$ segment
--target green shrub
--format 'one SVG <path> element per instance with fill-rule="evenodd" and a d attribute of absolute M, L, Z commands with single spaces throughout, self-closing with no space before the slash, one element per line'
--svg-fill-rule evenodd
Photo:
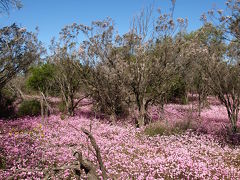
<path fill-rule="evenodd" d="M 18 116 L 35 116 L 40 115 L 41 111 L 41 106 L 39 101 L 35 100 L 30 100 L 28 101 L 24 101 L 20 104 L 18 112 Z"/>
<path fill-rule="evenodd" d="M 53 78 L 54 80 L 55 70 L 56 70 L 54 65 L 49 63 L 47 63 L 42 65 L 34 67 L 33 66 L 30 70 L 30 74 L 31 73 L 26 82 L 26 85 L 30 91 L 31 90 L 39 91 L 39 90 L 44 93 L 47 91 L 51 95 L 55 95 L 59 93 L 59 89 L 57 87 L 54 83 Z"/>
<path fill-rule="evenodd" d="M 161 121 L 162 122 L 159 122 L 153 123 L 147 126 L 144 131 L 145 134 L 150 136 L 161 135 L 159 136 L 166 135 L 181 134 L 185 132 L 189 129 L 193 129 L 194 127 L 191 121 L 192 120 L 186 119 L 188 120 L 182 120 L 178 121 L 171 125 L 168 125 L 168 124 Z"/>
<path fill-rule="evenodd" d="M 164 135 L 168 135 L 169 133 L 169 126 L 166 124 L 162 122 L 155 122 L 157 123 L 152 123 L 147 126 L 144 131 L 145 134 L 151 136 L 160 135 L 160 136 Z"/>

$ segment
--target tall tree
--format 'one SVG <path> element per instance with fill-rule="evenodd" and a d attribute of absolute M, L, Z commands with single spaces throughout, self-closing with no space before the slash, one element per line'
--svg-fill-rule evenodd
<path fill-rule="evenodd" d="M 55 73 L 54 77 L 56 85 L 60 91 L 62 98 L 64 104 L 69 115 L 73 116 L 76 108 L 84 97 L 79 97 L 82 95 L 79 95 L 83 85 L 81 77 L 81 72 L 79 67 L 81 67 L 78 55 L 77 44 L 76 40 L 78 32 L 75 32 L 76 23 L 72 25 L 64 27 L 60 33 L 60 38 L 58 42 L 52 41 L 52 47 L 53 55 L 49 56 L 49 60 L 54 64 L 55 68 Z"/>
<path fill-rule="evenodd" d="M 42 49 L 41 44 L 37 39 L 36 33 L 28 32 L 25 28 L 21 28 L 14 24 L 13 25 L 5 27 L 3 27 L 0 31 L 0 89 L 2 89 L 6 84 L 7 83 L 19 73 L 23 72 L 27 70 L 30 64 L 39 59 L 42 52 Z"/>
<path fill-rule="evenodd" d="M 216 38 L 210 45 L 209 43 L 204 45 L 207 51 L 208 61 L 207 58 L 203 66 L 210 82 L 209 84 L 212 90 L 219 99 L 225 106 L 227 110 L 229 121 L 231 122 L 232 132 L 236 134 L 240 102 L 240 68 L 239 64 L 240 60 L 240 48 L 240 2 L 237 0 L 228 0 L 226 3 L 227 7 L 226 11 L 218 10 L 215 12 L 211 10 L 208 13 L 211 18 L 214 18 L 216 23 L 214 24 L 216 29 L 214 32 Z M 203 14 L 202 18 L 207 25 L 207 16 Z M 206 27 L 213 29 L 211 24 Z M 221 44 L 225 44 L 225 48 L 222 48 Z"/>
<path fill-rule="evenodd" d="M 172 80 L 177 71 L 181 52 L 181 35 L 175 37 L 173 32 L 177 29 L 177 24 L 182 27 L 185 22 L 184 20 L 175 25 L 172 18 L 172 13 L 168 14 L 160 14 L 155 26 L 150 27 L 153 23 L 151 17 L 151 9 L 143 11 L 134 19 L 131 31 L 123 37 L 123 46 L 125 49 L 125 56 L 123 56 L 123 61 L 122 66 L 124 70 L 122 77 L 125 81 L 125 85 L 133 97 L 138 109 L 138 124 L 140 127 L 149 122 L 148 109 L 149 105 L 154 103 L 163 105 L 166 101 L 165 100 L 172 85 Z"/>
<path fill-rule="evenodd" d="M 55 88 L 53 87 L 57 85 L 55 83 L 54 85 L 55 67 L 53 64 L 47 63 L 40 66 L 35 67 L 31 68 L 31 73 L 26 82 L 27 86 L 31 89 L 38 92 L 40 95 L 41 99 L 40 104 L 41 102 L 41 111 L 42 121 L 44 121 L 44 110 L 45 112 L 45 116 L 46 116 L 50 115 L 48 113 L 53 111 L 49 104 L 48 99 L 48 95 L 51 94 L 56 93 L 56 86 Z"/>
<path fill-rule="evenodd" d="M 81 44 L 80 49 L 80 55 L 83 62 L 85 68 L 85 72 L 89 72 L 88 76 L 83 77 L 87 89 L 91 94 L 94 101 L 94 105 L 100 110 L 106 114 L 110 115 L 112 120 L 115 120 L 116 116 L 124 114 L 126 109 L 124 108 L 128 102 L 127 99 L 127 93 L 120 76 L 120 71 L 123 71 L 125 69 L 119 69 L 122 67 L 119 62 L 121 59 L 121 51 L 120 36 L 116 32 L 114 28 L 114 22 L 109 18 L 102 21 L 95 21 L 89 26 L 79 25 L 79 28 L 86 38 L 86 40 Z"/>

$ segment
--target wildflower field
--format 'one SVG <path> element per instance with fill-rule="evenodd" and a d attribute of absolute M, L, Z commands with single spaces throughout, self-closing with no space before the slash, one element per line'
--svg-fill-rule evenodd
<path fill-rule="evenodd" d="M 203 110 L 201 120 L 197 120 L 195 127 L 180 133 L 167 134 L 150 136 L 146 134 L 146 128 L 136 128 L 133 123 L 122 121 L 112 124 L 106 119 L 102 119 L 91 117 L 90 107 L 84 107 L 73 117 L 63 117 L 60 115 L 51 115 L 43 124 L 40 117 L 26 117 L 12 121 L 0 121 L 0 146 L 1 164 L 0 175 L 1 179 L 42 179 L 48 177 L 51 179 L 77 179 L 71 169 L 65 168 L 61 170 L 55 170 L 58 168 L 70 166 L 75 159 L 72 152 L 81 151 L 85 157 L 97 165 L 97 161 L 95 156 L 90 147 L 90 143 L 88 139 L 79 129 L 83 127 L 91 131 L 99 147 L 109 179 L 218 179 L 240 179 L 240 148 L 237 146 L 232 146 L 228 144 L 222 145 L 217 135 L 228 122 L 224 107 L 220 105 L 211 105 L 210 107 Z M 188 109 L 189 105 L 168 104 L 165 108 L 165 116 L 169 124 L 182 118 L 181 122 L 186 118 L 187 114 L 184 110 Z M 153 116 L 157 116 L 153 108 L 152 112 Z M 101 175 L 100 168 L 96 171 Z M 166 120 L 156 120 L 156 123 Z"/>

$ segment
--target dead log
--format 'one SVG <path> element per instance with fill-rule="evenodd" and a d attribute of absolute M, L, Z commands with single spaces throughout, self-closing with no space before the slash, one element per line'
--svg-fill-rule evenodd
<path fill-rule="evenodd" d="M 75 174 L 77 174 L 80 178 L 81 174 L 81 170 L 85 170 L 83 171 L 87 174 L 88 180 L 96 180 L 101 179 L 98 176 L 96 167 L 93 163 L 88 160 L 83 158 L 81 152 L 79 153 L 80 152 L 75 152 L 74 155 L 76 158 L 76 155 L 79 163 L 79 170 L 77 169 L 75 169 Z"/>
<path fill-rule="evenodd" d="M 81 128 L 81 130 L 83 133 L 87 135 L 90 140 L 91 144 L 93 147 L 95 151 L 94 155 L 96 156 L 100 169 L 102 172 L 102 178 L 105 180 L 108 178 L 106 169 L 102 160 L 102 159 L 99 146 L 97 144 L 95 139 L 91 133 L 87 130 L 85 128 Z M 78 156 L 80 156 L 79 162 L 83 163 L 82 165 L 87 169 L 91 167 L 92 171 L 95 170 L 95 173 L 93 174 L 97 174 L 96 172 L 96 168 L 93 163 L 92 164 L 89 160 L 85 159 L 84 161 L 81 153 L 78 153 Z M 69 124 L 71 127 L 78 131 L 80 131 L 79 129 L 74 126 L 70 124 Z M 94 177 L 93 175 L 92 177 Z"/>
<path fill-rule="evenodd" d="M 90 140 L 90 141 L 92 145 L 95 150 L 98 163 L 99 163 L 100 169 L 102 171 L 102 175 L 104 180 L 108 178 L 107 177 L 106 169 L 103 163 L 101 155 L 99 146 L 97 144 L 95 139 L 91 133 L 87 130 L 83 128 L 81 128 L 82 132 L 86 134 Z"/>

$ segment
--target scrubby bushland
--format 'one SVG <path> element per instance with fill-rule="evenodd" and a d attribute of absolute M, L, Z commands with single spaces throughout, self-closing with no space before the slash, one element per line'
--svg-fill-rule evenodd
<path fill-rule="evenodd" d="M 41 105 L 39 101 L 35 100 L 29 100 L 27 101 L 28 100 L 24 101 L 19 105 L 18 113 L 17 111 L 18 116 L 36 116 L 41 114 Z"/>
<path fill-rule="evenodd" d="M 71 116 L 74 116 L 75 110 L 78 106 L 82 100 L 89 96 L 89 91 L 83 91 L 84 87 L 83 78 L 82 79 L 83 73 L 83 65 L 81 60 L 79 57 L 77 42 L 76 41 L 78 33 L 76 29 L 76 25 L 75 23 L 71 26 L 67 26 L 63 28 L 59 33 L 60 37 L 56 42 L 53 38 L 51 46 L 52 54 L 48 57 L 48 61 L 55 65 L 55 71 L 54 80 L 55 86 L 57 86 L 59 90 L 62 101 L 65 105 L 67 113 Z"/>
<path fill-rule="evenodd" d="M 186 26 L 186 22 L 181 18 L 176 24 L 172 23 L 171 14 L 160 14 L 155 26 L 151 27 L 151 9 L 147 9 L 134 19 L 130 31 L 122 36 L 118 35 L 114 29 L 114 25 L 111 19 L 106 19 L 102 21 L 95 21 L 89 26 L 74 23 L 70 26 L 65 27 L 63 33 L 65 38 L 67 38 L 71 46 L 75 48 L 77 36 L 81 32 L 86 36 L 86 40 L 81 43 L 78 51 L 74 50 L 76 59 L 77 57 L 82 65 L 78 65 L 79 69 L 85 88 L 85 92 L 89 93 L 93 100 L 95 106 L 109 115 L 116 116 L 125 112 L 129 108 L 137 109 L 138 113 L 137 123 L 140 127 L 149 122 L 148 109 L 149 105 L 154 104 L 165 104 L 167 99 L 168 91 L 173 85 L 172 79 L 177 70 L 182 57 L 182 43 L 181 32 Z M 176 36 L 172 36 L 173 31 L 179 31 Z M 156 37 L 152 34 L 157 29 Z"/>
<path fill-rule="evenodd" d="M 57 94 L 57 89 L 55 92 L 53 78 L 55 74 L 55 65 L 53 64 L 47 63 L 45 64 L 36 66 L 31 68 L 29 74 L 26 84 L 29 89 L 42 92 L 45 94 L 47 93 L 53 96 L 53 95 Z"/>

